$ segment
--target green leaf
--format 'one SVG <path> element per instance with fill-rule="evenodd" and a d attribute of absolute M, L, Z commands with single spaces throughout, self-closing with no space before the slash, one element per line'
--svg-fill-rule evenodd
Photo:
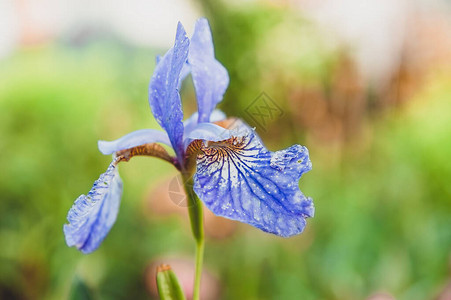
<path fill-rule="evenodd" d="M 158 290 L 161 300 L 185 300 L 185 297 L 175 274 L 169 265 L 162 265 L 157 268 L 157 278 L 156 276 Z"/>

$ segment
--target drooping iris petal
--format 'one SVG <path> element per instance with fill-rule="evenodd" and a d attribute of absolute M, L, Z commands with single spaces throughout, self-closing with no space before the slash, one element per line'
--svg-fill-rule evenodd
<path fill-rule="evenodd" d="M 210 122 L 210 115 L 216 106 L 222 99 L 229 83 L 229 79 L 227 71 L 215 58 L 214 53 L 214 49 L 211 32 L 208 22 L 205 18 L 201 18 L 196 23 L 194 33 L 192 37 L 189 51 L 188 62 L 191 67 L 191 73 L 196 93 L 199 114 L 198 119 L 198 123 Z"/>
<path fill-rule="evenodd" d="M 98 147 L 100 152 L 106 155 L 112 154 L 118 151 L 131 148 L 145 144 L 150 143 L 162 143 L 170 146 L 171 144 L 167 133 L 159 130 L 151 129 L 142 129 L 130 133 L 116 140 L 112 141 L 106 141 L 98 140 Z"/>
<path fill-rule="evenodd" d="M 182 25 L 179 22 L 174 46 L 164 55 L 156 66 L 154 73 L 150 81 L 149 88 L 149 102 L 154 116 L 158 122 L 166 131 L 179 160 L 182 161 L 184 152 L 183 141 L 183 122 L 182 124 L 183 114 L 181 104 L 180 95 L 178 91 L 181 70 L 187 59 L 189 46 L 189 40 Z"/>
<path fill-rule="evenodd" d="M 295 145 L 287 149 L 275 152 L 271 152 L 266 149 L 254 132 L 250 131 L 247 135 L 240 137 L 234 137 L 226 141 L 211 143 L 207 146 L 203 146 L 197 157 L 197 169 L 194 179 L 194 190 L 199 197 L 212 212 L 220 216 L 250 224 L 264 231 L 285 237 L 291 236 L 302 232 L 306 223 L 305 219 L 314 215 L 314 207 L 311 198 L 305 197 L 299 188 L 298 182 L 302 174 L 310 170 L 311 166 L 307 149 L 299 145 Z"/>
<path fill-rule="evenodd" d="M 87 195 L 82 195 L 78 197 L 67 215 L 67 219 L 70 224 L 65 224 L 63 228 L 66 240 L 67 246 L 74 246 L 84 253 L 90 253 L 97 249 L 108 233 L 116 220 L 119 208 L 122 191 L 122 182 L 114 163 L 111 163 L 106 172 L 101 175 L 95 182 L 92 188 Z"/>

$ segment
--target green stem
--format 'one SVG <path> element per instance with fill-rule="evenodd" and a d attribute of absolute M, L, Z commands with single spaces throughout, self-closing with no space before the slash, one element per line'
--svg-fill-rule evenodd
<path fill-rule="evenodd" d="M 184 186 L 187 197 L 187 201 L 188 209 L 191 225 L 192 233 L 194 238 L 196 242 L 196 256 L 195 275 L 193 291 L 193 300 L 200 300 L 200 289 L 202 266 L 203 262 L 204 244 L 203 210 L 202 204 L 193 190 L 193 183 L 192 178 L 187 174 L 183 174 Z"/>
<path fill-rule="evenodd" d="M 193 294 L 193 300 L 199 300 L 200 298 L 200 290 L 201 276 L 203 261 L 204 246 L 204 242 L 202 239 L 202 241 L 196 243 L 196 263 L 195 276 Z"/>

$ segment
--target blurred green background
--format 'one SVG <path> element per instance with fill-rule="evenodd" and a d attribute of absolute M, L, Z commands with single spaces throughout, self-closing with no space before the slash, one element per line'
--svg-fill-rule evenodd
<path fill-rule="evenodd" d="M 316 214 L 302 235 L 288 239 L 274 237 L 247 226 L 207 216 L 206 272 L 204 299 L 377 299 L 446 299 L 450 283 L 451 219 L 451 55 L 449 22 L 441 22 L 429 11 L 415 20 L 416 27 L 410 27 L 394 67 L 377 78 L 360 64 L 353 42 L 330 43 L 331 35 L 303 8 L 281 1 L 251 1 L 244 4 L 209 1 L 199 1 L 191 5 L 209 18 L 213 32 L 217 58 L 230 70 L 230 86 L 220 107 L 230 116 L 239 116 L 255 127 L 245 109 L 264 91 L 284 112 L 283 117 L 268 120 L 267 126 L 256 128 L 269 149 L 275 151 L 299 142 L 309 148 L 314 168 L 299 181 L 302 191 L 315 200 Z M 195 249 L 184 209 L 176 206 L 168 197 L 168 183 L 176 174 L 174 168 L 162 161 L 150 158 L 136 158 L 120 167 L 125 188 L 120 211 L 116 224 L 100 248 L 92 254 L 84 255 L 65 245 L 62 229 L 68 209 L 79 195 L 88 192 L 93 182 L 107 167 L 111 157 L 101 155 L 96 148 L 97 139 L 114 139 L 138 128 L 159 128 L 148 109 L 147 85 L 154 66 L 154 57 L 167 49 L 133 44 L 112 33 L 82 31 L 38 40 L 25 35 L 15 50 L 0 60 L 0 299 L 88 299 L 74 292 L 81 283 L 97 299 L 147 299 L 156 297 L 152 283 L 155 263 L 175 261 L 180 273 L 189 273 Z M 186 117 L 196 109 L 193 89 L 188 81 L 182 91 Z M 383 57 L 376 54 L 368 58 L 377 65 Z"/>

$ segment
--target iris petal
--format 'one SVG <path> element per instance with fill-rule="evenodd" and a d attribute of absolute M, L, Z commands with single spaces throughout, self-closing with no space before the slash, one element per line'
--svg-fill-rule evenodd
<path fill-rule="evenodd" d="M 116 220 L 119 208 L 122 191 L 122 181 L 113 161 L 110 165 L 105 173 L 101 174 L 98 180 L 96 180 L 92 188 L 87 195 L 82 195 L 78 197 L 67 215 L 67 219 L 70 224 L 65 224 L 63 228 L 66 240 L 67 246 L 74 246 L 86 254 L 92 252 L 98 248 L 110 230 Z"/>
<path fill-rule="evenodd" d="M 188 62 L 191 67 L 191 73 L 196 93 L 199 114 L 198 119 L 198 123 L 210 122 L 210 115 L 218 103 L 221 101 L 229 83 L 229 79 L 227 71 L 215 58 L 214 53 L 214 49 L 211 32 L 208 22 L 205 18 L 201 18 L 196 23 L 194 33 L 192 37 L 189 51 Z"/>
<path fill-rule="evenodd" d="M 198 123 L 198 116 L 199 116 L 198 112 L 194 112 L 189 118 L 184 121 L 185 135 L 192 131 Z M 225 113 L 218 109 L 216 109 L 211 113 L 210 118 L 210 122 L 215 122 L 223 120 L 227 118 L 225 114 Z"/>
<path fill-rule="evenodd" d="M 159 130 L 151 129 L 142 129 L 130 133 L 116 140 L 112 141 L 106 141 L 98 140 L 98 147 L 100 152 L 106 155 L 112 154 L 118 151 L 131 148 L 145 144 L 150 143 L 162 143 L 170 146 L 171 144 L 168 135 L 164 132 Z"/>
<path fill-rule="evenodd" d="M 232 137 L 239 137 L 247 135 L 250 131 L 251 133 L 253 129 L 251 128 L 241 120 L 236 118 L 230 118 L 226 119 L 222 118 L 222 112 L 216 113 L 219 110 L 215 110 L 212 114 L 212 122 L 214 121 L 216 123 L 203 123 L 191 124 L 189 131 L 185 126 L 185 131 L 184 138 L 185 148 L 188 148 L 189 144 L 194 140 L 200 140 L 206 142 L 217 142 L 226 140 Z"/>
<path fill-rule="evenodd" d="M 264 231 L 285 237 L 291 236 L 302 232 L 306 223 L 305 219 L 314 215 L 314 208 L 312 199 L 304 196 L 297 185 L 301 175 L 312 169 L 307 148 L 299 145 L 294 145 L 287 149 L 275 152 L 268 151 L 263 145 L 255 132 L 251 131 L 245 136 L 232 138 L 229 140 L 216 143 L 210 143 L 202 148 L 197 157 L 197 169 L 194 179 L 194 190 L 199 197 L 211 211 L 217 215 L 247 223 Z"/>
<path fill-rule="evenodd" d="M 181 85 L 182 83 L 185 78 L 190 74 L 191 70 L 191 68 L 187 61 L 183 64 L 183 65 L 182 69 L 180 73 L 179 80 L 178 88 L 180 91 Z M 160 62 L 162 57 L 159 55 L 157 55 L 156 58 L 156 65 Z"/>
<path fill-rule="evenodd" d="M 182 161 L 184 152 L 183 141 L 183 125 L 182 121 L 183 117 L 180 96 L 178 89 L 181 71 L 188 57 L 189 40 L 183 27 L 180 23 L 178 25 L 174 47 L 169 50 L 161 59 L 156 66 L 154 73 L 150 81 L 149 88 L 149 102 L 154 116 L 158 122 L 166 131 L 179 160 Z"/>
<path fill-rule="evenodd" d="M 209 141 L 213 141 L 215 142 L 230 139 L 232 136 L 232 131 L 212 123 L 200 123 L 195 126 L 195 128 L 185 136 L 185 139 L 190 140 L 199 139 Z"/>

